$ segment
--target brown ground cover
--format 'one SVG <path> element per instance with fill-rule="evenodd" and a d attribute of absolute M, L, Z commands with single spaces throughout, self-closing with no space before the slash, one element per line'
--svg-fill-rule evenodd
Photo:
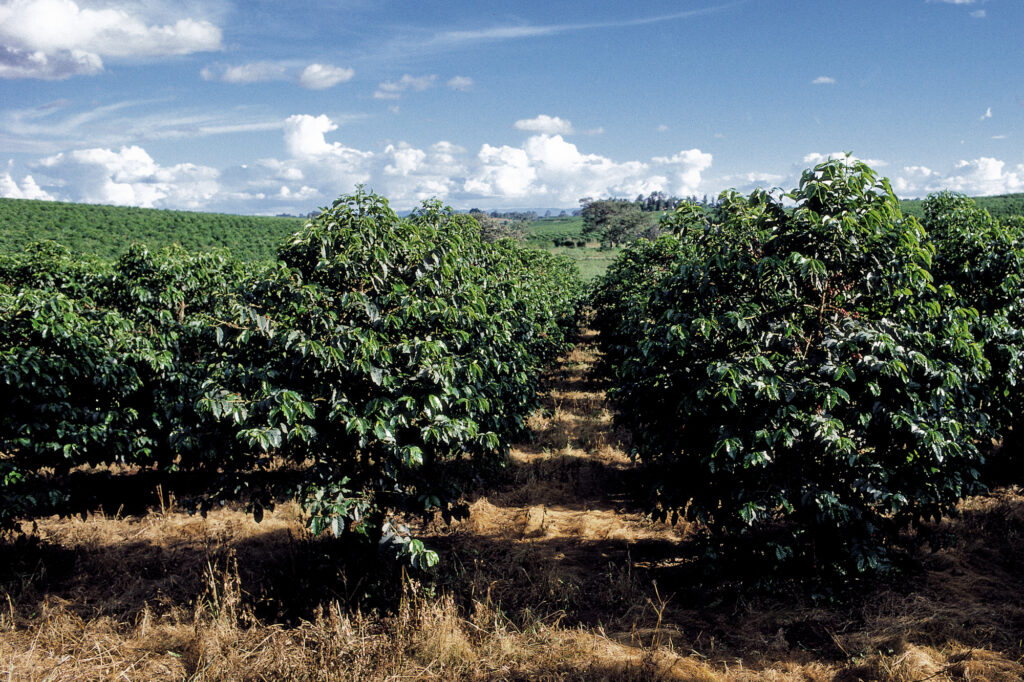
<path fill-rule="evenodd" d="M 515 448 L 505 475 L 475 493 L 470 519 L 448 526 L 437 522 L 419 530 L 442 555 L 442 564 L 431 578 L 395 574 L 390 599 L 366 600 L 369 578 L 351 570 L 359 557 L 339 556 L 332 543 L 307 536 L 298 507 L 283 504 L 257 524 L 240 509 L 219 509 L 205 518 L 181 512 L 164 489 L 143 490 L 152 504 L 147 514 L 96 510 L 78 519 L 37 519 L 29 536 L 0 545 L 0 680 L 903 680 L 1024 680 L 1024 493 L 1011 486 L 965 502 L 960 517 L 943 524 L 955 543 L 923 558 L 923 569 L 894 583 L 874 585 L 835 601 L 815 600 L 806 590 L 759 596 L 696 578 L 687 557 L 691 527 L 652 523 L 627 495 L 633 470 L 624 452 L 627 435 L 614 429 L 601 387 L 592 378 L 593 339 L 587 334 L 552 375 L 545 410 L 530 420 L 536 438 Z"/>

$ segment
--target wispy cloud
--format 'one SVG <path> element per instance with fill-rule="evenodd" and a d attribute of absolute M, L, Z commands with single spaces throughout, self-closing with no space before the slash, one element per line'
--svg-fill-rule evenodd
<path fill-rule="evenodd" d="M 970 12 L 970 16 L 979 19 L 986 18 L 987 14 L 985 9 L 981 9 Z"/>
<path fill-rule="evenodd" d="M 15 109 L 4 111 L 0 116 L 0 128 L 5 132 L 18 137 L 51 139 L 60 139 L 73 143 L 83 139 L 86 130 L 90 125 L 109 120 L 118 112 L 151 104 L 156 104 L 167 100 L 147 99 L 149 100 L 127 100 L 99 106 L 58 117 L 58 113 L 70 107 L 66 106 L 29 109 Z"/>
<path fill-rule="evenodd" d="M 203 79 L 209 81 L 218 81 L 237 84 L 245 84 L 287 79 L 288 65 L 278 62 L 261 61 L 231 66 L 209 66 L 202 69 L 200 74 Z"/>
<path fill-rule="evenodd" d="M 403 93 L 410 90 L 420 92 L 432 87 L 437 78 L 435 74 L 419 76 L 413 76 L 410 74 L 404 74 L 396 81 L 386 81 L 381 83 L 372 96 L 376 99 L 383 99 L 390 100 L 399 99 Z"/>
<path fill-rule="evenodd" d="M 252 132 L 258 132 L 282 129 L 283 123 L 279 120 L 265 120 L 246 123 L 216 124 L 203 124 L 187 127 L 171 128 L 162 132 L 155 133 L 149 137 L 153 139 L 160 139 L 201 136 L 206 136 Z"/>
<path fill-rule="evenodd" d="M 464 76 L 455 76 L 448 81 L 446 85 L 450 89 L 458 91 L 467 91 L 472 89 L 474 85 L 474 82 L 472 78 Z"/>
<path fill-rule="evenodd" d="M 980 118 L 980 120 L 984 121 L 984 120 L 992 118 L 992 111 L 991 107 L 987 107 L 986 111 Z"/>
<path fill-rule="evenodd" d="M 0 113 L 0 137 L 8 142 L 3 145 L 49 151 L 81 147 L 92 147 L 140 143 L 148 140 L 189 138 L 280 129 L 283 124 L 280 117 L 245 108 L 238 108 L 227 111 L 172 110 L 169 106 L 174 100 L 164 99 L 127 100 L 76 112 L 70 104 L 43 108 L 6 110 Z"/>
<path fill-rule="evenodd" d="M 834 78 L 827 76 L 819 76 L 813 80 L 811 84 L 820 85 L 827 84 L 829 85 L 837 83 Z"/>
<path fill-rule="evenodd" d="M 526 38 L 551 35 L 573 29 L 566 26 L 526 26 L 493 27 L 484 29 L 449 31 L 438 34 L 426 44 L 435 46 L 448 45 L 459 45 L 468 43 L 485 42 Z"/>
<path fill-rule="evenodd" d="M 353 69 L 329 64 L 314 63 L 303 66 L 302 62 L 290 61 L 259 61 L 236 65 L 213 64 L 203 68 L 200 73 L 203 80 L 239 84 L 247 84 L 276 81 L 293 81 L 305 88 L 317 90 L 329 88 L 352 79 L 355 73 Z"/>
<path fill-rule="evenodd" d="M 426 52 L 435 52 L 459 48 L 476 44 L 556 36 L 565 33 L 595 30 L 629 28 L 676 21 L 722 12 L 737 6 L 747 4 L 750 0 L 737 0 L 726 4 L 666 14 L 603 22 L 589 22 L 554 24 L 530 24 L 498 25 L 479 28 L 450 30 L 440 32 L 417 41 L 397 40 L 388 44 L 386 51 L 395 54 L 414 54 Z"/>

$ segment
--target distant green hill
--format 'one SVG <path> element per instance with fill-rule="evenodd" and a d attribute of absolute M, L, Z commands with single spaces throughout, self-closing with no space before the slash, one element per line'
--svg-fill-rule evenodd
<path fill-rule="evenodd" d="M 576 263 L 584 280 L 588 281 L 604 273 L 617 256 L 620 249 L 601 249 L 596 241 L 587 239 L 582 233 L 583 219 L 579 216 L 551 217 L 539 218 L 529 223 L 526 229 L 524 240 L 527 244 L 559 254 L 571 257 Z"/>
<path fill-rule="evenodd" d="M 51 238 L 75 252 L 111 260 L 123 254 L 132 243 L 142 243 L 154 250 L 177 243 L 189 251 L 229 250 L 238 258 L 245 261 L 271 260 L 275 257 L 278 246 L 305 223 L 305 218 L 265 217 L 136 208 L 86 204 L 0 198 L 0 253 L 20 250 L 33 241 Z M 525 241 L 538 247 L 565 253 L 579 260 L 587 278 L 600 273 L 614 257 L 614 252 L 599 250 L 593 242 L 582 248 L 582 218 L 576 216 L 536 219 L 527 228 Z M 978 205 L 986 209 L 997 219 L 1024 214 L 1024 193 L 974 198 Z M 923 200 L 903 200 L 901 204 L 905 212 L 919 218 L 923 217 Z"/>
<path fill-rule="evenodd" d="M 1011 194 L 977 197 L 973 197 L 976 204 L 981 208 L 988 210 L 992 217 L 1001 220 L 1011 216 L 1024 216 L 1024 193 Z M 901 207 L 903 212 L 914 216 L 920 220 L 923 216 L 923 200 L 901 200 Z"/>
<path fill-rule="evenodd" d="M 566 240 L 585 240 L 582 235 L 583 221 L 582 217 L 576 216 L 540 218 L 529 223 L 526 232 L 525 239 L 528 243 L 543 247 L 552 247 L 556 242 L 560 244 Z"/>
<path fill-rule="evenodd" d="M 122 255 L 132 243 L 142 243 L 153 250 L 177 243 L 189 251 L 210 251 L 226 247 L 240 260 L 251 261 L 273 259 L 280 244 L 306 222 L 301 218 L 264 217 L 178 211 L 30 200 L 0 198 L 0 252 L 16 251 L 33 241 L 52 239 L 75 252 L 111 259 Z"/>

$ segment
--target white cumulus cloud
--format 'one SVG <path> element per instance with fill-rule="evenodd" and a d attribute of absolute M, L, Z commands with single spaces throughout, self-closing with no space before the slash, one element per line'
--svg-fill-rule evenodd
<path fill-rule="evenodd" d="M 340 67 L 332 65 L 313 63 L 306 67 L 299 76 L 299 82 L 303 87 L 316 90 L 331 88 L 339 83 L 349 81 L 354 75 L 354 70 L 350 68 Z"/>
<path fill-rule="evenodd" d="M 518 120 L 514 123 L 514 127 L 519 130 L 539 133 L 547 135 L 561 135 L 572 134 L 575 132 L 573 126 L 570 121 L 562 119 L 556 116 L 554 117 L 542 114 L 532 119 L 524 119 Z"/>
<path fill-rule="evenodd" d="M 464 188 L 467 193 L 488 197 L 525 197 L 530 192 L 538 172 L 532 167 L 527 153 L 522 149 L 507 146 L 495 147 L 484 143 L 477 157 L 480 164 L 473 176 L 465 181 Z"/>
<path fill-rule="evenodd" d="M 722 176 L 720 180 L 728 186 L 744 194 L 751 192 L 756 188 L 768 189 L 780 186 L 783 181 L 786 180 L 786 176 L 778 173 L 762 172 L 756 171 L 738 174 Z"/>
<path fill-rule="evenodd" d="M 461 157 L 465 153 L 462 148 L 445 141 L 439 141 L 426 150 L 416 148 L 403 142 L 386 146 L 383 155 L 385 163 L 379 187 L 394 204 L 401 206 L 412 206 L 430 198 L 450 199 L 453 193 L 458 191 L 458 179 L 467 173 Z"/>
<path fill-rule="evenodd" d="M 697 194 L 702 180 L 702 173 L 711 166 L 713 159 L 711 154 L 695 148 L 681 151 L 671 157 L 656 157 L 653 161 L 659 164 L 670 166 L 674 169 L 677 180 L 677 184 L 673 190 L 678 196 L 685 196 Z"/>
<path fill-rule="evenodd" d="M 145 207 L 203 208 L 219 191 L 218 170 L 189 163 L 161 167 L 143 148 L 133 145 L 116 151 L 105 148 L 94 148 L 62 153 L 43 159 L 34 165 L 40 175 L 48 179 L 50 184 L 62 188 L 62 198 L 87 203 L 101 203 Z"/>
<path fill-rule="evenodd" d="M 479 163 L 464 183 L 464 190 L 467 194 L 500 202 L 517 199 L 527 199 L 542 203 L 573 205 L 583 196 L 622 196 L 631 197 L 656 191 L 686 194 L 696 193 L 702 180 L 701 173 L 711 165 L 711 155 L 695 149 L 681 152 L 671 157 L 654 158 L 651 163 L 636 160 L 618 161 L 599 155 L 584 153 L 560 135 L 539 134 L 530 137 L 522 147 L 483 145 L 478 156 Z"/>
<path fill-rule="evenodd" d="M 59 79 L 77 75 L 92 75 L 102 70 L 104 58 L 150 57 L 187 54 L 221 49 L 222 33 L 219 27 L 206 20 L 184 17 L 170 23 L 154 24 L 147 12 L 161 9 L 152 3 L 107 2 L 93 7 L 70 0 L 10 0 L 0 5 L 0 77 Z"/>
<path fill-rule="evenodd" d="M 304 213 L 364 184 L 386 197 L 399 209 L 411 208 L 433 196 L 456 206 L 573 206 L 582 196 L 634 196 L 655 191 L 685 195 L 701 193 L 712 156 L 695 148 L 648 160 L 620 160 L 587 152 L 558 134 L 532 134 L 520 145 L 482 144 L 475 154 L 445 139 L 421 147 L 397 140 L 373 149 L 358 149 L 343 143 L 342 122 L 323 115 L 295 114 L 282 121 L 282 153 L 279 158 L 262 158 L 218 170 L 193 164 L 162 165 L 140 146 L 113 148 L 96 147 L 53 154 L 28 166 L 34 174 L 17 183 L 10 170 L 0 177 L 0 191 L 12 196 L 46 195 L 68 200 L 141 206 L 267 213 Z"/>
<path fill-rule="evenodd" d="M 53 200 L 53 196 L 41 188 L 39 186 L 31 175 L 25 175 L 19 184 L 13 177 L 9 167 L 0 177 L 0 197 L 22 199 L 49 200 Z"/>
<path fill-rule="evenodd" d="M 304 185 L 295 191 L 286 185 L 282 185 L 277 193 L 276 197 L 283 200 L 292 201 L 305 201 L 317 196 L 319 192 L 315 188 Z"/>
<path fill-rule="evenodd" d="M 48 54 L 42 51 L 27 51 L 7 46 L 0 46 L 0 78 L 31 78 L 49 80 L 60 80 L 76 75 L 93 75 L 103 70 L 102 61 L 98 55 L 78 50 L 61 50 Z"/>
<path fill-rule="evenodd" d="M 338 142 L 328 143 L 325 137 L 326 133 L 336 130 L 339 126 L 325 115 L 314 116 L 304 114 L 291 116 L 285 121 L 284 130 L 285 146 L 293 158 L 304 158 L 330 156 L 350 158 L 354 159 L 372 156 L 372 152 L 362 152 L 346 147 Z"/>
<path fill-rule="evenodd" d="M 831 159 L 847 159 L 847 154 L 840 152 L 835 152 L 827 154 L 817 152 L 813 152 L 803 156 L 801 169 L 805 168 L 809 166 L 817 165 Z M 874 169 L 884 167 L 888 165 L 886 161 L 879 159 L 862 159 L 854 155 L 850 155 L 848 159 L 848 163 L 861 161 Z"/>
<path fill-rule="evenodd" d="M 384 173 L 391 175 L 398 175 L 407 176 L 420 168 L 427 156 L 424 151 L 404 144 L 398 146 L 388 145 L 383 152 L 391 157 L 392 162 L 384 167 Z"/>
<path fill-rule="evenodd" d="M 893 188 L 901 197 L 921 197 L 933 192 L 945 190 L 960 192 L 968 195 L 977 196 L 1020 192 L 1024 191 L 1024 163 L 1009 168 L 1004 161 L 990 157 L 981 157 L 971 160 L 962 160 L 955 164 L 953 168 L 944 173 L 922 166 L 905 166 L 900 175 L 893 179 Z"/>
<path fill-rule="evenodd" d="M 373 178 L 374 153 L 349 147 L 337 141 L 328 142 L 325 135 L 338 129 L 338 125 L 325 115 L 312 116 L 307 114 L 291 115 L 284 123 L 284 145 L 290 157 L 289 166 L 301 169 L 306 177 L 316 178 L 317 183 L 330 195 L 336 196 L 352 189 L 355 185 L 366 183 Z"/>

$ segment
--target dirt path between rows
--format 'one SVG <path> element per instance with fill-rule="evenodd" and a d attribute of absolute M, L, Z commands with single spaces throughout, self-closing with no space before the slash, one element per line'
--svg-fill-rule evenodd
<path fill-rule="evenodd" d="M 652 522 L 634 499 L 629 485 L 635 469 L 625 451 L 628 434 L 615 429 L 603 386 L 593 374 L 595 333 L 584 331 L 575 350 L 562 360 L 549 382 L 542 411 L 530 419 L 533 440 L 513 446 L 507 482 L 473 501 L 470 520 L 456 531 L 456 535 L 468 535 L 513 544 L 519 551 L 534 553 L 539 562 L 557 561 L 566 572 L 586 574 L 605 561 L 624 559 L 634 551 L 658 547 L 669 554 L 686 534 L 685 524 L 674 527 Z"/>

